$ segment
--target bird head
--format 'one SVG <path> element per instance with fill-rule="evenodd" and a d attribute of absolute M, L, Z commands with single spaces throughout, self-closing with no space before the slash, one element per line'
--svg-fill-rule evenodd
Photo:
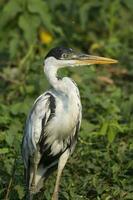
<path fill-rule="evenodd" d="M 102 57 L 98 56 L 90 55 L 82 53 L 75 52 L 74 50 L 70 48 L 61 47 L 57 47 L 50 50 L 50 51 L 45 58 L 45 64 L 49 65 L 57 66 L 58 68 L 69 67 L 82 66 L 96 64 L 110 64 L 117 63 L 118 61 L 114 59 Z"/>

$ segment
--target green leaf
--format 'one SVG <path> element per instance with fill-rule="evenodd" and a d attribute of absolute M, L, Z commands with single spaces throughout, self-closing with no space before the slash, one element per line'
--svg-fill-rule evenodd
<path fill-rule="evenodd" d="M 111 123 L 111 126 L 115 128 L 117 131 L 117 132 L 120 131 L 118 132 L 123 132 L 123 127 L 116 121 L 115 121 Z"/>
<path fill-rule="evenodd" d="M 19 42 L 18 43 L 19 39 L 14 37 L 10 42 L 9 47 L 10 54 L 11 58 L 14 58 L 16 55 L 18 50 Z"/>
<path fill-rule="evenodd" d="M 5 132 L 0 132 L 0 142 L 1 142 L 5 140 L 5 136 L 6 136 Z"/>
<path fill-rule="evenodd" d="M 88 19 L 90 10 L 92 7 L 96 7 L 100 5 L 100 2 L 97 0 L 93 0 L 95 1 L 90 1 L 85 3 L 81 5 L 79 12 L 81 25 L 81 26 L 84 31 L 87 25 L 88 27 Z"/>
<path fill-rule="evenodd" d="M 103 136 L 107 134 L 108 126 L 108 124 L 109 126 L 108 121 L 104 121 L 99 132 L 99 135 L 103 135 Z"/>
<path fill-rule="evenodd" d="M 27 114 L 28 109 L 29 111 L 29 106 L 25 103 L 23 102 L 19 102 L 21 103 L 16 103 L 10 106 L 10 110 L 12 114 L 16 115 L 22 113 L 26 113 Z"/>
<path fill-rule="evenodd" d="M 13 158 L 8 158 L 4 160 L 4 167 L 9 175 L 13 174 L 12 173 L 13 168 L 14 160 Z"/>
<path fill-rule="evenodd" d="M 81 125 L 82 132 L 82 136 L 84 139 L 88 137 L 91 137 L 92 133 L 96 130 L 97 126 L 93 124 L 88 122 L 87 120 L 83 119 L 82 122 L 82 127 Z"/>
<path fill-rule="evenodd" d="M 126 4 L 127 7 L 132 11 L 133 11 L 133 4 L 132 0 L 127 0 L 122 2 L 125 4 Z"/>
<path fill-rule="evenodd" d="M 43 23 L 49 30 L 50 32 L 52 25 L 52 20 L 51 16 L 47 3 L 45 1 L 41 0 L 35 1 L 37 0 L 29 0 L 28 3 L 28 7 L 29 11 L 33 13 L 37 13 L 40 17 Z"/>
<path fill-rule="evenodd" d="M 2 12 L 0 15 L 0 18 L 3 20 L 0 20 L 0 26 L 1 28 L 7 24 L 9 20 L 10 22 L 11 20 L 11 19 L 15 18 L 16 15 L 20 12 L 21 12 L 22 8 L 18 0 L 11 0 L 13 1 L 8 1 L 8 3 L 6 3 Z"/>
<path fill-rule="evenodd" d="M 0 148 L 0 154 L 7 154 L 9 151 L 9 149 L 5 147 L 6 148 Z"/>
<path fill-rule="evenodd" d="M 11 146 L 12 146 L 13 142 L 15 138 L 15 136 L 9 132 L 7 132 L 6 135 L 5 139 L 8 145 Z"/>
<path fill-rule="evenodd" d="M 9 123 L 11 120 L 9 116 L 5 115 L 6 116 L 0 116 L 0 123 L 1 125 L 5 125 Z"/>
<path fill-rule="evenodd" d="M 109 127 L 108 131 L 107 136 L 109 143 L 112 143 L 114 140 L 116 136 L 116 130 L 113 126 L 109 126 Z"/>
<path fill-rule="evenodd" d="M 80 13 L 79 11 L 80 15 L 80 20 L 83 31 L 84 30 L 88 20 L 88 13 L 91 6 L 91 4 L 92 3 L 88 2 L 84 4 L 83 4 L 80 9 Z"/>
<path fill-rule="evenodd" d="M 32 94 L 35 90 L 35 87 L 32 85 L 27 85 L 26 90 L 26 91 L 28 94 Z"/>
<path fill-rule="evenodd" d="M 38 28 L 40 24 L 40 20 L 38 16 L 34 15 L 30 15 L 29 13 L 26 13 L 24 14 L 19 17 L 19 21 L 18 22 L 19 26 L 23 31 L 24 32 L 24 36 L 28 44 L 31 44 L 35 42 L 37 38 L 37 28 Z"/>
<path fill-rule="evenodd" d="M 24 190 L 24 188 L 20 185 L 16 185 L 15 188 L 16 192 L 17 191 L 19 198 L 19 199 L 23 199 L 24 195 L 25 195 Z"/>

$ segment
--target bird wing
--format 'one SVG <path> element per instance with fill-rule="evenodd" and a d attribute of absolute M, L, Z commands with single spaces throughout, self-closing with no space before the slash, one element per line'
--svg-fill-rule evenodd
<path fill-rule="evenodd" d="M 28 168 L 29 157 L 31 157 L 37 149 L 37 145 L 40 139 L 42 132 L 43 128 L 50 119 L 54 115 L 55 109 L 55 97 L 49 92 L 47 92 L 38 97 L 34 104 L 32 109 L 28 116 L 26 121 L 25 132 L 23 139 L 22 146 L 22 154 L 24 162 L 25 167 Z"/>
<path fill-rule="evenodd" d="M 45 175 L 45 178 L 48 177 L 51 172 L 57 167 L 58 161 L 61 155 L 68 149 L 70 150 L 70 154 L 72 153 L 75 147 L 76 143 L 81 120 L 81 113 L 79 113 L 79 118 L 77 119 L 77 123 L 71 133 L 65 141 L 62 141 L 62 147 L 59 152 L 53 155 L 51 152 L 51 146 L 48 145 L 46 141 L 47 141 L 47 135 L 45 131 L 47 126 L 50 124 L 51 120 L 55 115 L 56 105 L 56 95 L 50 91 L 49 91 L 38 97 L 38 98 L 35 102 L 31 111 L 27 119 L 25 129 L 25 133 L 23 138 L 22 147 L 22 154 L 26 172 L 25 170 L 26 181 L 29 185 L 31 179 L 31 175 L 32 171 L 30 170 L 31 166 L 32 158 L 33 160 L 35 156 L 34 152 L 38 152 L 38 168 L 36 178 L 36 184 L 37 186 L 39 182 Z"/>

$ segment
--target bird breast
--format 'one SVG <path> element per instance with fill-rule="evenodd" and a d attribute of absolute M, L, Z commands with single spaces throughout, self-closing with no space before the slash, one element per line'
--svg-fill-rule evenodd
<path fill-rule="evenodd" d="M 73 130 L 74 130 L 79 119 L 79 116 L 81 111 L 81 107 L 80 100 L 79 96 L 77 92 L 73 92 L 72 94 L 66 95 L 60 95 L 56 96 L 56 105 L 55 114 L 51 120 L 49 122 L 46 128 L 46 133 L 48 137 L 47 139 L 47 143 L 53 143 L 55 140 L 62 141 L 64 140 L 73 134 Z"/>

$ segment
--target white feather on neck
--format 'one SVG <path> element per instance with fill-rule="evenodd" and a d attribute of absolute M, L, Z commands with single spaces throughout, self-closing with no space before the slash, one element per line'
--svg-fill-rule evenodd
<path fill-rule="evenodd" d="M 68 89 L 66 83 L 63 81 L 64 79 L 59 80 L 57 77 L 57 73 L 58 69 L 65 67 L 66 67 L 66 63 L 67 65 L 67 67 L 69 63 L 67 64 L 67 62 L 62 60 L 57 60 L 57 59 L 53 57 L 50 57 L 46 59 L 44 63 L 44 71 L 48 80 L 53 88 L 58 91 L 63 91 L 61 92 L 67 93 L 68 91 Z"/>

